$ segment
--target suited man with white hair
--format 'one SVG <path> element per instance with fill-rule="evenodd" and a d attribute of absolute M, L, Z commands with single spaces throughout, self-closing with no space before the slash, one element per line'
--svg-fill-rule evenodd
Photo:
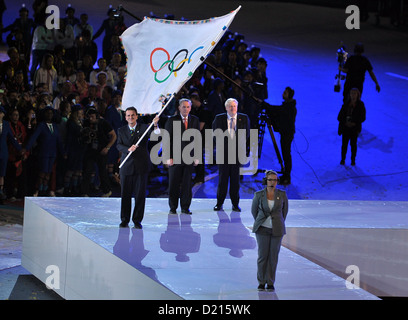
<path fill-rule="evenodd" d="M 247 143 L 250 132 L 250 122 L 247 115 L 237 112 L 238 108 L 238 101 L 233 98 L 228 98 L 225 103 L 225 107 L 226 113 L 217 114 L 213 122 L 212 128 L 216 137 L 216 143 L 220 143 L 218 135 L 220 131 L 215 131 L 220 128 L 224 135 L 223 140 L 224 144 L 223 149 L 217 146 L 216 152 L 223 152 L 223 158 L 217 157 L 222 163 L 217 160 L 219 174 L 219 178 L 217 190 L 217 202 L 213 211 L 219 211 L 223 209 L 223 204 L 226 197 L 229 183 L 229 193 L 233 211 L 240 212 L 239 202 L 240 198 L 239 194 L 240 184 L 240 169 L 241 165 L 239 155 L 246 155 Z M 243 129 L 245 133 L 245 143 L 242 144 L 238 138 Z M 232 154 L 232 150 L 235 150 L 235 154 Z"/>

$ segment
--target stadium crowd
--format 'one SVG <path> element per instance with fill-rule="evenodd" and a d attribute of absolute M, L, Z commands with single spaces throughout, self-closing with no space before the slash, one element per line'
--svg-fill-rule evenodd
<path fill-rule="evenodd" d="M 114 8 L 108 8 L 107 16 L 98 29 L 88 23 L 87 12 L 77 16 L 74 7 L 68 6 L 65 11 L 65 17 L 60 19 L 60 29 L 49 29 L 45 27 L 46 15 L 44 6 L 37 5 L 43 1 L 34 1 L 32 19 L 28 7 L 22 6 L 15 21 L 1 30 L 6 40 L 8 60 L 0 63 L 0 199 L 12 200 L 26 196 L 86 196 L 90 194 L 108 197 L 112 194 L 111 184 L 119 183 L 118 167 L 120 156 L 115 144 L 117 129 L 126 124 L 124 113 L 121 109 L 121 101 L 126 79 L 126 56 L 121 44 L 120 35 L 127 27 L 123 16 L 118 14 Z M 261 49 L 247 44 L 243 35 L 227 31 L 219 43 L 162 114 L 159 126 L 163 128 L 167 118 L 177 112 L 178 100 L 186 97 L 192 100 L 192 113 L 200 118 L 200 130 L 210 129 L 214 116 L 225 111 L 224 103 L 229 98 L 235 98 L 239 103 L 239 111 L 248 115 L 252 129 L 257 127 L 260 106 L 252 96 L 260 100 L 267 100 L 268 94 L 266 71 L 267 63 L 260 55 Z M 195 182 L 204 182 L 204 169 L 202 165 L 196 172 Z M 103 35 L 102 48 L 94 40 Z M 142 119 L 148 123 L 152 121 L 152 116 L 145 115 Z"/>

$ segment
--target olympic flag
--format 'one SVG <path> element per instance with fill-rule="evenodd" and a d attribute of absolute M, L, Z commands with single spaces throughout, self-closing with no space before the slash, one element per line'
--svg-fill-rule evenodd
<path fill-rule="evenodd" d="M 194 72 L 215 46 L 229 26 L 240 8 L 240 5 L 237 9 L 224 16 L 198 21 L 175 21 L 149 18 L 145 17 L 143 21 L 132 26 L 123 32 L 121 38 L 127 57 L 127 71 L 126 82 L 122 100 L 122 110 L 133 105 L 141 114 L 152 114 L 160 112 L 166 100 L 179 91 L 182 86 L 190 79 Z"/>

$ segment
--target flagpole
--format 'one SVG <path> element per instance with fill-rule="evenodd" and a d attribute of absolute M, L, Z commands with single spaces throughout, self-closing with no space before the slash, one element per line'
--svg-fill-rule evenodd
<path fill-rule="evenodd" d="M 142 135 L 136 143 L 135 146 L 138 146 L 139 144 L 152 127 L 154 123 L 154 121 L 152 121 L 149 126 Z M 176 93 L 173 93 L 164 106 L 157 115 L 158 116 L 160 116 L 170 102 L 172 100 Z M 130 151 L 126 157 L 119 166 L 119 170 L 121 168 L 133 152 L 134 151 Z"/>

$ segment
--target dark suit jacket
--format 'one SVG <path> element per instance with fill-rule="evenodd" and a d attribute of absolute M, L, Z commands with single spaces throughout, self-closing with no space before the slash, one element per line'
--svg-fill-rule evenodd
<path fill-rule="evenodd" d="M 174 133 L 176 128 L 180 130 L 182 136 L 185 130 L 184 124 L 180 115 L 176 115 L 171 117 L 166 121 L 165 128 L 170 136 L 170 152 L 169 157 L 174 160 L 176 155 L 174 153 L 174 148 L 181 154 L 177 155 L 182 158 L 183 150 L 188 145 L 194 140 L 192 138 L 188 141 L 176 141 Z M 199 118 L 193 115 L 189 114 L 188 119 L 188 129 L 198 129 L 197 135 L 201 137 L 201 134 L 199 130 Z M 201 151 L 203 146 L 199 146 Z M 182 159 L 181 158 L 181 163 L 184 163 Z M 165 157 L 164 153 L 162 157 Z M 163 160 L 168 160 L 167 158 Z M 174 164 L 179 164 L 178 162 Z M 190 155 L 193 156 L 193 154 Z"/>
<path fill-rule="evenodd" d="M 54 123 L 52 123 L 53 128 L 53 132 L 52 134 L 46 122 L 40 122 L 37 127 L 33 134 L 28 141 L 25 149 L 30 150 L 33 146 L 36 141 L 38 150 L 40 156 L 47 157 L 53 157 L 57 156 L 58 151 L 62 156 L 64 153 L 63 146 L 60 134 L 57 125 Z"/>
<path fill-rule="evenodd" d="M 232 141 L 233 143 L 237 144 L 236 153 L 236 160 L 238 164 L 238 154 L 246 155 L 248 148 L 248 142 L 250 135 L 250 122 L 248 117 L 246 114 L 238 113 L 237 114 L 236 132 L 238 133 Z M 227 113 L 223 113 L 217 115 L 214 120 L 212 126 L 212 130 L 220 129 L 224 132 L 228 130 L 227 119 Z M 228 136 L 224 140 L 224 164 L 228 163 Z M 238 144 L 238 139 L 237 138 L 239 134 L 242 134 L 237 130 L 245 130 L 245 143 L 241 144 Z"/>
<path fill-rule="evenodd" d="M 144 137 L 142 141 L 140 142 L 138 147 L 127 160 L 120 170 L 120 175 L 147 174 L 149 171 L 150 163 L 151 165 L 148 149 L 148 141 L 150 134 L 153 129 L 150 129 L 148 133 Z M 126 125 L 118 129 L 117 145 L 117 149 L 121 152 L 121 162 L 125 159 L 129 152 L 128 151 L 129 147 L 136 143 L 143 134 L 149 127 L 147 124 L 137 123 L 135 133 L 132 138 L 130 129 L 128 125 Z"/>
<path fill-rule="evenodd" d="M 283 236 L 286 232 L 285 225 L 285 221 L 288 211 L 288 199 L 285 191 L 279 189 L 275 189 L 274 205 L 272 210 L 269 209 L 266 192 L 266 188 L 265 188 L 256 192 L 253 199 L 251 208 L 251 212 L 255 220 L 253 227 L 253 232 L 256 233 L 259 228 L 270 214 L 272 221 L 272 236 Z"/>

